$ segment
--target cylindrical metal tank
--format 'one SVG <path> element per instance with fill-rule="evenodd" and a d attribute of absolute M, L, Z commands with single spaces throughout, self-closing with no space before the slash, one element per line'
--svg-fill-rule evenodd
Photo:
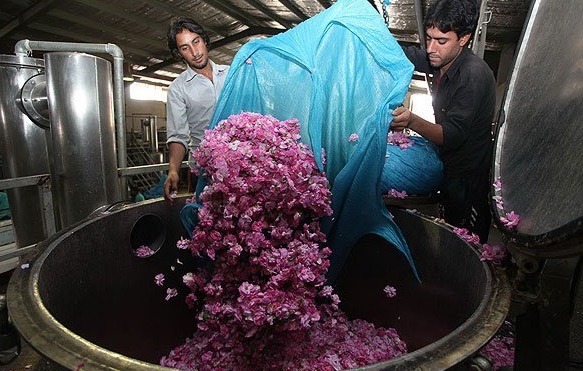
<path fill-rule="evenodd" d="M 22 90 L 27 82 L 44 73 L 44 60 L 20 56 L 0 55 L 0 155 L 2 159 L 2 172 L 4 178 L 15 178 L 49 173 L 47 132 L 28 117 L 22 102 L 23 94 Z M 23 247 L 41 241 L 47 237 L 43 215 L 41 193 L 37 186 L 29 186 L 7 190 L 15 233 L 15 240 L 18 247 Z"/>
<path fill-rule="evenodd" d="M 57 205 L 59 210 L 61 227 L 65 227 L 81 220 L 103 205 L 113 204 L 121 199 L 121 194 L 117 169 L 111 64 L 106 60 L 92 55 L 81 53 L 55 52 L 45 54 L 47 89 L 53 151 L 51 160 L 51 177 Z"/>
<path fill-rule="evenodd" d="M 160 199 L 138 203 L 112 210 L 64 230 L 37 245 L 37 251 L 26 258 L 29 268 L 15 270 L 8 289 L 8 307 L 13 322 L 21 334 L 35 349 L 59 365 L 71 370 L 81 364 L 88 370 L 169 370 L 158 365 L 160 358 L 193 334 L 196 328 L 195 317 L 182 300 L 164 300 L 165 290 L 153 282 L 158 273 L 166 273 L 166 287 L 175 287 L 186 295 L 182 277 L 195 264 L 190 252 L 176 248 L 176 242 L 182 233 L 179 212 L 186 200 L 183 196 L 170 206 Z M 478 252 L 448 228 L 415 213 L 396 208 L 393 213 L 410 245 L 422 282 L 416 280 L 403 256 L 382 239 L 367 236 L 353 249 L 336 287 L 347 315 L 364 319 L 377 325 L 395 327 L 408 346 L 410 354 L 364 368 L 368 370 L 443 370 L 460 363 L 475 353 L 494 335 L 506 316 L 510 300 L 510 289 L 505 275 L 481 261 Z M 145 244 L 157 252 L 146 258 L 136 256 L 135 249 Z M 383 287 L 389 283 L 397 287 L 398 295 L 389 301 L 383 293 Z M 62 264 L 68 264 L 67 275 L 62 272 Z"/>
<path fill-rule="evenodd" d="M 145 144 L 146 142 L 151 152 L 158 152 L 158 142 L 157 123 L 156 116 L 149 116 L 146 118 L 141 119 L 141 125 L 142 139 Z"/>

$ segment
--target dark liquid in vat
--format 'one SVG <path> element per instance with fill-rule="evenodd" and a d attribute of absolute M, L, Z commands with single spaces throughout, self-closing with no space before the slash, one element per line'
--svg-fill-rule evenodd
<path fill-rule="evenodd" d="M 455 309 L 462 308 L 462 298 L 450 287 L 443 283 L 437 282 L 421 275 L 422 283 L 416 279 L 407 261 L 399 251 L 376 236 L 365 236 L 353 249 L 335 287 L 342 301 L 341 306 L 350 318 L 361 318 L 382 327 L 393 327 L 407 344 L 409 353 L 429 344 L 450 333 L 467 319 L 467 315 Z M 389 298 L 383 290 L 387 284 L 397 289 L 396 297 Z"/>

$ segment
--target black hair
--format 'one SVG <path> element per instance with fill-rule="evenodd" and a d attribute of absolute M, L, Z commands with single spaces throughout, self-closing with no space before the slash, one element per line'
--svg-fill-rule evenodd
<path fill-rule="evenodd" d="M 167 39 L 168 47 L 171 53 L 176 57 L 180 57 L 178 51 L 178 47 L 176 43 L 176 35 L 184 30 L 188 30 L 192 32 L 196 33 L 201 36 L 207 47 L 210 45 L 210 39 L 208 35 L 201 25 L 192 19 L 188 18 L 181 17 L 173 20 L 171 24 L 167 35 Z"/>
<path fill-rule="evenodd" d="M 468 34 L 472 36 L 477 25 L 478 17 L 478 7 L 477 0 L 435 0 L 429 7 L 424 22 L 425 29 L 435 27 L 440 31 L 444 33 L 451 31 L 455 32 L 458 37 L 462 37 Z"/>

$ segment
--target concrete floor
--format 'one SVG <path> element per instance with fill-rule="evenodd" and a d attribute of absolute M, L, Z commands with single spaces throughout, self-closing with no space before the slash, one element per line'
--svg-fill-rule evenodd
<path fill-rule="evenodd" d="M 34 371 L 61 371 L 66 369 L 58 366 L 42 357 L 42 356 L 33 349 L 28 346 L 24 340 L 21 341 L 22 346 L 20 354 L 18 355 L 16 359 L 7 365 L 0 366 L 0 370 L 13 371 L 25 371 L 29 370 Z"/>
<path fill-rule="evenodd" d="M 59 371 L 64 369 L 45 359 L 33 349 L 21 338 L 20 343 L 21 349 L 17 357 L 13 359 L 13 352 L 9 351 L 2 352 L 0 348 L 0 370 L 5 371 L 24 371 L 28 370 L 37 371 Z M 5 293 L 11 276 L 13 271 L 11 270 L 0 274 L 0 293 Z M 4 339 L 2 333 L 0 333 L 0 338 Z M 4 365 L 3 363 L 9 363 Z"/>

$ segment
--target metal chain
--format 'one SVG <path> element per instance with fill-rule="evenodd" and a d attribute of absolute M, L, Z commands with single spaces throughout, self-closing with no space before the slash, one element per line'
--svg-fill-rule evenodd
<path fill-rule="evenodd" d="M 382 10 L 382 15 L 387 28 L 389 28 L 389 19 L 388 12 L 386 7 L 389 2 L 384 0 L 379 0 L 381 4 Z"/>

